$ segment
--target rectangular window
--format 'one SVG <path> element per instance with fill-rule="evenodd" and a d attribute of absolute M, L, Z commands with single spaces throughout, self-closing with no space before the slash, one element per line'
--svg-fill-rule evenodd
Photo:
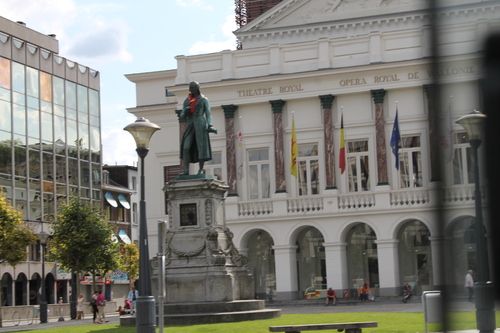
<path fill-rule="evenodd" d="M 30 96 L 37 98 L 39 97 L 39 74 L 38 70 L 28 67 L 26 69 L 26 81 L 27 95 Z"/>
<path fill-rule="evenodd" d="M 64 80 L 55 76 L 53 76 L 53 97 L 54 103 L 58 105 L 63 106 L 65 105 Z M 61 115 L 64 116 L 64 113 Z"/>
<path fill-rule="evenodd" d="M 319 194 L 319 169 L 318 144 L 306 144 L 304 145 L 299 145 L 298 148 L 299 152 L 298 161 L 298 174 L 299 194 L 300 196 L 307 195 L 312 195 Z"/>
<path fill-rule="evenodd" d="M 422 165 L 420 136 L 403 136 L 400 141 L 399 158 L 400 188 L 406 188 L 421 187 L 423 186 L 422 175 Z"/>
<path fill-rule="evenodd" d="M 353 192 L 370 191 L 369 164 L 369 157 L 368 140 L 362 140 L 358 141 L 347 141 L 347 165 L 348 187 L 349 192 Z"/>
<path fill-rule="evenodd" d="M 249 199 L 265 199 L 270 198 L 270 174 L 269 153 L 269 149 L 256 149 L 254 150 L 248 150 L 248 189 Z"/>
<path fill-rule="evenodd" d="M 25 66 L 21 64 L 14 62 L 12 62 L 12 90 L 21 94 L 25 94 Z"/>
<path fill-rule="evenodd" d="M 468 138 L 466 132 L 455 132 L 454 150 L 453 163 L 453 185 L 471 184 L 475 183 L 474 172 L 474 160 L 472 148 L 470 146 Z"/>
<path fill-rule="evenodd" d="M 222 180 L 222 153 L 220 152 L 214 152 L 212 155 L 212 160 L 206 162 L 204 166 L 204 173 L 209 175 L 216 176 L 218 180 Z"/>
<path fill-rule="evenodd" d="M 138 224 L 137 213 L 137 203 L 133 203 L 132 206 L 132 222 L 135 226 L 136 225 Z"/>
<path fill-rule="evenodd" d="M 52 76 L 49 74 L 44 72 L 40 72 L 40 98 L 45 101 L 50 102 L 52 102 Z"/>
<path fill-rule="evenodd" d="M 137 177 L 133 176 L 132 178 L 131 176 L 131 184 L 132 182 L 131 186 L 132 185 L 131 189 L 135 191 L 137 190 Z"/>

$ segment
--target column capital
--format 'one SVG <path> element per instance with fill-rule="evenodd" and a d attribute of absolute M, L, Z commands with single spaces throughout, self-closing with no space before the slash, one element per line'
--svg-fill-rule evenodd
<path fill-rule="evenodd" d="M 178 118 L 179 123 L 186 122 L 186 120 L 184 119 L 180 119 L 180 115 L 182 111 L 183 110 L 175 110 L 175 112 Z"/>
<path fill-rule="evenodd" d="M 223 109 L 224 114 L 225 118 L 234 118 L 234 115 L 238 107 L 237 105 L 231 104 L 229 105 L 221 105 L 221 106 Z"/>
<path fill-rule="evenodd" d="M 335 97 L 334 95 L 330 94 L 326 95 L 322 95 L 318 96 L 320 99 L 322 106 L 323 109 L 330 109 L 332 108 L 332 104 Z"/>
<path fill-rule="evenodd" d="M 374 103 L 383 103 L 386 91 L 383 89 L 380 89 L 376 90 L 371 90 L 372 98 L 374 99 Z"/>
<path fill-rule="evenodd" d="M 281 100 L 271 100 L 269 101 L 272 107 L 273 114 L 274 113 L 282 113 L 283 109 L 284 104 L 285 106 L 285 101 Z"/>

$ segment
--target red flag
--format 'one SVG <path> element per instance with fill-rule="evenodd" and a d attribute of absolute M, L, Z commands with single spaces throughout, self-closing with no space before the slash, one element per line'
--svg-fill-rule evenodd
<path fill-rule="evenodd" d="M 343 120 L 343 112 L 341 115 L 341 121 L 340 140 L 340 144 L 339 163 L 339 167 L 342 175 L 345 171 L 346 167 L 346 162 L 345 143 L 344 131 Z"/>

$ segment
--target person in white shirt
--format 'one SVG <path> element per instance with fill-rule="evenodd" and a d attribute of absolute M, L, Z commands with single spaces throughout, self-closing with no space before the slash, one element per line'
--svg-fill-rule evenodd
<path fill-rule="evenodd" d="M 471 302 L 473 301 L 474 291 L 473 286 L 474 288 L 474 281 L 473 274 L 473 270 L 469 270 L 466 276 L 465 277 L 465 287 L 468 288 L 468 301 Z"/>
<path fill-rule="evenodd" d="M 132 305 L 132 307 L 130 310 L 130 314 L 131 314 L 135 313 L 136 309 L 136 300 L 139 296 L 139 294 L 137 290 L 133 287 L 132 286 L 128 294 L 128 300 L 131 301 Z"/>

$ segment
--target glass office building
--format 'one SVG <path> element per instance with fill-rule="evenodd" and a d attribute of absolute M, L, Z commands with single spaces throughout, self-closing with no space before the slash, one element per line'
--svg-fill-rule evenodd
<path fill-rule="evenodd" d="M 43 230 L 50 232 L 50 223 L 55 220 L 59 203 L 67 203 L 70 197 L 78 197 L 101 204 L 101 150 L 99 72 L 64 58 L 58 55 L 58 42 L 54 36 L 46 36 L 28 28 L 21 22 L 13 22 L 0 17 L 0 186 L 17 209 L 22 212 L 24 220 L 34 227 L 36 232 Z M 35 288 L 39 273 L 33 273 L 34 267 L 29 268 L 30 260 L 39 261 L 39 245 L 32 249 L 26 265 L 17 266 L 15 273 L 2 268 L 2 290 L 7 293 L 7 303 L 17 305 L 37 303 L 32 298 L 27 288 Z M 57 272 L 49 271 L 47 275 L 52 275 L 53 281 L 58 281 Z M 15 288 L 10 284 L 15 280 Z"/>

